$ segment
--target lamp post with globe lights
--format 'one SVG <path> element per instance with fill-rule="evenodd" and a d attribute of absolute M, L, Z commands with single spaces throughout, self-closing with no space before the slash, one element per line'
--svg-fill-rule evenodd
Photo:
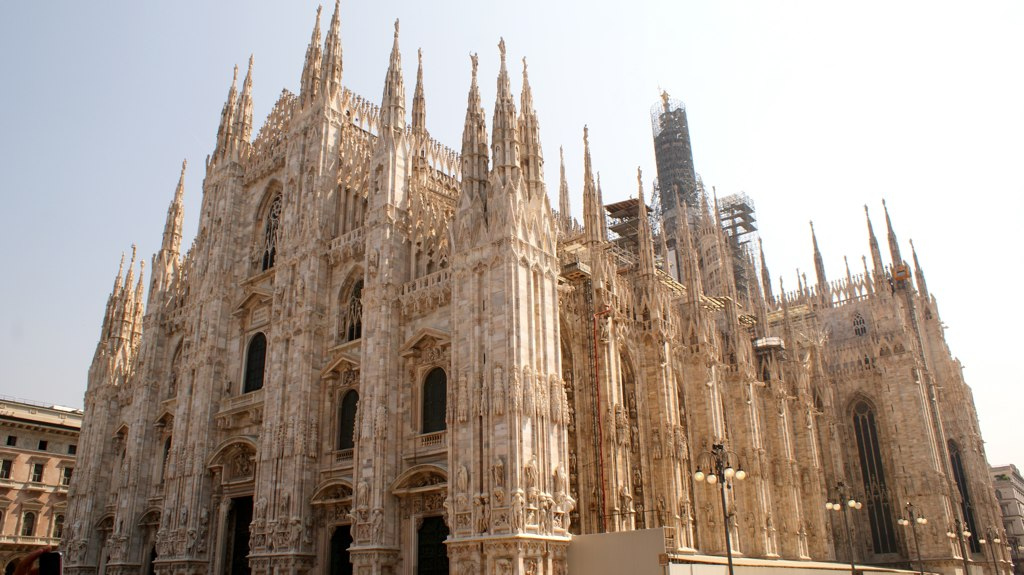
<path fill-rule="evenodd" d="M 995 552 L 996 547 L 1002 542 L 996 529 L 991 527 L 987 527 L 983 538 L 979 539 L 979 543 L 988 546 L 995 574 L 998 575 L 998 565 Z"/>
<path fill-rule="evenodd" d="M 864 504 L 854 499 L 847 485 L 843 481 L 839 481 L 836 485 L 835 489 L 837 497 L 836 501 L 827 501 L 825 506 L 827 510 L 833 511 L 842 512 L 843 522 L 847 540 L 850 560 L 851 575 L 856 575 L 854 548 L 849 521 L 847 514 L 847 510 L 860 510 Z"/>
<path fill-rule="evenodd" d="M 917 525 L 926 525 L 928 520 L 920 514 L 920 512 L 911 502 L 907 502 L 904 507 L 906 515 L 898 519 L 898 523 L 903 526 L 911 525 L 919 567 L 920 575 L 924 575 L 923 562 L 921 556 L 917 531 Z"/>
<path fill-rule="evenodd" d="M 721 500 L 723 517 L 725 541 L 729 575 L 734 575 L 731 545 L 730 522 L 732 515 L 728 510 L 725 489 L 731 489 L 736 480 L 743 481 L 748 474 L 742 468 L 738 455 L 726 448 L 723 443 L 717 443 L 712 446 L 711 450 L 700 453 L 697 457 L 698 466 L 692 477 L 698 482 L 705 482 L 710 485 L 718 484 Z M 709 470 L 706 474 L 702 469 L 702 464 Z"/>
<path fill-rule="evenodd" d="M 1007 543 L 1009 547 L 1011 555 L 1012 573 L 1018 573 L 1021 559 L 1021 553 L 1024 553 L 1024 544 L 1022 544 L 1019 538 L 1015 536 L 1009 536 L 1007 539 Z"/>
<path fill-rule="evenodd" d="M 964 574 L 970 574 L 969 568 L 968 553 L 966 542 L 972 535 L 966 525 L 962 523 L 959 517 L 954 518 L 954 525 L 947 530 L 947 537 L 958 540 L 961 550 L 964 567 Z"/>

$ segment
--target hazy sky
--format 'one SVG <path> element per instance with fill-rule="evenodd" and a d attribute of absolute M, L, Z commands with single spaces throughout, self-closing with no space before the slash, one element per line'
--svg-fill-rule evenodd
<path fill-rule="evenodd" d="M 808 222 L 813 219 L 829 277 L 844 276 L 843 255 L 856 273 L 868 248 L 863 204 L 871 206 L 876 231 L 884 230 L 880 199 L 886 199 L 906 255 L 913 238 L 945 323 L 952 353 L 961 359 L 974 393 L 991 463 L 1024 463 L 1020 424 L 1024 377 L 1015 356 L 1021 353 L 1021 217 L 1024 211 L 1020 170 L 1024 156 L 1024 2 L 546 2 L 346 2 L 341 6 L 345 86 L 379 102 L 396 18 L 400 18 L 406 83 L 411 105 L 417 47 L 423 48 L 428 128 L 439 141 L 459 148 L 470 73 L 469 52 L 480 52 L 481 91 L 488 110 L 493 102 L 500 36 L 505 36 L 518 95 L 520 58 L 526 56 L 544 143 L 549 191 L 557 194 L 558 146 L 564 144 L 574 213 L 581 214 L 582 127 L 589 123 L 593 156 L 608 202 L 634 195 L 637 165 L 649 183 L 655 172 L 649 112 L 661 88 L 687 103 L 696 169 L 720 196 L 744 190 L 754 201 L 769 268 L 793 289 L 798 268 L 814 277 Z M 195 233 L 204 159 L 211 151 L 232 68 L 255 53 L 255 120 L 259 126 L 283 88 L 296 91 L 317 5 L 311 2 L 234 2 L 4 2 L 0 8 L 0 195 L 4 206 L 0 237 L 4 271 L 0 289 L 0 394 L 80 407 L 105 305 L 121 253 L 136 243 L 147 262 L 156 250 L 183 157 L 190 161 L 186 182 L 186 245 Z M 334 6 L 327 5 L 323 16 L 325 30 Z"/>

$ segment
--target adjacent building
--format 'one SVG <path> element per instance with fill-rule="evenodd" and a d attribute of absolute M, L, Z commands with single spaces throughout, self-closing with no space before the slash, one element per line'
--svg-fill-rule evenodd
<path fill-rule="evenodd" d="M 81 470 L 74 479 L 65 544 L 68 572 L 81 575 L 198 574 L 565 575 L 573 535 L 662 528 L 668 561 L 732 550 L 751 558 L 836 561 L 914 567 L 913 533 L 900 522 L 908 500 L 930 522 L 918 532 L 925 570 L 953 575 L 968 565 L 972 575 L 995 571 L 977 538 L 946 537 L 947 525 L 978 533 L 998 511 L 970 389 L 944 338 L 939 308 L 914 253 L 908 265 L 887 212 L 885 255 L 867 217 L 864 272 L 827 275 L 812 231 L 807 245 L 817 279 L 773 294 L 766 264 L 694 178 L 683 109 L 665 99 L 658 148 L 685 160 L 665 167 L 675 195 L 668 206 L 647 206 L 641 173 L 635 199 L 606 206 L 583 128 L 582 224 L 570 217 L 573 195 L 560 177 L 558 213 L 549 204 L 540 131 L 526 66 L 515 98 L 503 41 L 490 57 L 500 70 L 490 122 L 481 102 L 476 55 L 468 63 L 469 91 L 460 153 L 430 138 L 421 59 L 408 107 L 397 22 L 380 100 L 370 102 L 343 87 L 339 7 L 324 38 L 317 17 L 295 94 L 285 90 L 253 139 L 253 61 L 239 89 L 236 70 L 206 164 L 197 237 L 182 248 L 183 178 L 175 190 L 147 289 L 135 257 L 115 276 L 87 384 Z M 693 476 L 712 449 L 729 451 L 748 478 L 725 493 Z M 825 504 L 843 493 L 864 504 L 848 512 L 851 529 Z"/>
<path fill-rule="evenodd" d="M 73 476 L 82 418 L 81 410 L 0 397 L 0 565 L 6 574 L 12 572 L 21 556 L 42 546 L 54 546 L 60 542 L 66 524 L 68 487 Z"/>
<path fill-rule="evenodd" d="M 1005 535 L 1005 550 L 1008 556 L 1003 558 L 1013 562 L 1014 573 L 1024 573 L 1024 479 L 1015 464 L 1008 465 L 991 467 L 991 473 L 1002 518 L 1002 525 Z"/>

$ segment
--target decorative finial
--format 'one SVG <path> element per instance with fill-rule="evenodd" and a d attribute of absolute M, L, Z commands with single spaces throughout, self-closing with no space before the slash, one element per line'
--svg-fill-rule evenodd
<path fill-rule="evenodd" d="M 233 69 L 233 85 L 237 83 L 238 69 L 237 63 Z"/>
<path fill-rule="evenodd" d="M 638 165 L 637 171 L 637 175 L 638 187 L 640 191 L 641 196 L 642 194 L 642 188 L 643 190 L 642 181 L 642 171 L 640 167 Z"/>
<path fill-rule="evenodd" d="M 181 170 L 181 177 L 183 178 L 186 171 L 187 163 L 187 159 L 183 159 Z"/>
<path fill-rule="evenodd" d="M 470 55 L 472 66 L 472 77 L 475 82 L 477 77 L 478 63 L 478 53 L 471 53 Z"/>
<path fill-rule="evenodd" d="M 254 54 L 251 53 L 250 56 L 248 66 L 248 70 L 251 75 L 254 63 Z"/>
<path fill-rule="evenodd" d="M 397 39 L 399 35 L 399 19 L 396 18 L 394 25 L 394 35 L 395 39 Z"/>
<path fill-rule="evenodd" d="M 420 48 L 419 47 L 417 51 L 418 59 L 418 63 L 421 67 L 422 65 L 422 49 Z"/>
<path fill-rule="evenodd" d="M 584 142 L 585 146 L 588 146 L 588 140 L 589 132 L 588 127 L 586 124 L 584 127 Z"/>
<path fill-rule="evenodd" d="M 524 77 L 526 76 L 528 67 L 526 58 L 525 55 L 522 59 L 523 67 L 523 71 Z"/>
<path fill-rule="evenodd" d="M 316 18 L 316 27 L 319 27 L 321 18 L 322 6 L 323 5 L 318 5 L 317 9 Z"/>
<path fill-rule="evenodd" d="M 504 63 L 506 58 L 506 50 L 504 41 L 503 36 L 500 40 L 498 45 L 500 53 L 502 63 Z"/>

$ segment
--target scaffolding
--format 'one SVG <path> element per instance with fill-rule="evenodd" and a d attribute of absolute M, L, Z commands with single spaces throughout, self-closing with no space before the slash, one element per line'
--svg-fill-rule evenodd
<path fill-rule="evenodd" d="M 685 105 L 679 100 L 670 98 L 667 92 L 662 92 L 660 100 L 651 107 L 651 118 L 659 185 L 662 195 L 661 200 L 664 210 L 673 215 L 678 199 L 682 198 L 689 206 L 694 207 L 699 205 L 693 159 Z"/>
<path fill-rule="evenodd" d="M 757 271 L 749 264 L 755 260 L 750 241 L 757 238 L 757 226 L 754 203 L 745 193 L 740 192 L 718 199 L 718 216 L 720 224 L 728 239 L 733 265 L 733 272 L 738 297 L 745 298 L 751 295 L 751 286 L 758 283 Z"/>

